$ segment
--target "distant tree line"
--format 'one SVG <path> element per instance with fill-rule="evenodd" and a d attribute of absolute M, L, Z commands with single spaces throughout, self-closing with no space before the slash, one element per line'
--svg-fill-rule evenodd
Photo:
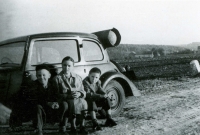
<path fill-rule="evenodd" d="M 152 55 L 152 57 L 160 57 L 170 54 L 177 54 L 175 53 L 182 54 L 188 53 L 192 50 L 181 47 L 174 46 L 162 45 L 146 45 L 128 44 L 122 44 L 116 47 L 112 47 L 107 49 L 109 55 L 111 59 L 125 59 L 129 57 L 131 54 L 132 58 L 134 55 Z"/>

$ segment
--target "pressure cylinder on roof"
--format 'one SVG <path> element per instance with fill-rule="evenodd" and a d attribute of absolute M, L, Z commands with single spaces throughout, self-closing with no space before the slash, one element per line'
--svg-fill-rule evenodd
<path fill-rule="evenodd" d="M 92 33 L 95 34 L 98 38 L 102 44 L 104 48 L 113 47 L 119 45 L 119 44 L 121 40 L 121 36 L 119 32 L 116 28 L 112 28 L 114 29 L 105 30 L 97 32 Z"/>

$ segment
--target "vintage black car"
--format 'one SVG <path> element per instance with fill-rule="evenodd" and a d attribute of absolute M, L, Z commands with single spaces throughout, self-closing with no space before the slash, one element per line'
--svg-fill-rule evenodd
<path fill-rule="evenodd" d="M 36 79 L 35 70 L 35 66 L 42 63 L 47 63 L 53 67 L 57 71 L 51 74 L 55 74 L 61 71 L 61 60 L 66 56 L 71 56 L 75 61 L 75 65 L 74 72 L 80 75 L 83 79 L 87 76 L 90 69 L 94 67 L 100 68 L 102 72 L 101 80 L 102 82 L 102 86 L 108 94 L 112 101 L 112 111 L 113 115 L 118 115 L 123 108 L 125 101 L 125 96 L 140 96 L 140 93 L 133 83 L 122 73 L 123 69 L 115 62 L 110 60 L 106 50 L 106 48 L 115 46 L 119 45 L 121 38 L 120 34 L 117 29 L 113 28 L 113 29 L 96 32 L 91 34 L 81 33 L 68 32 L 48 33 L 29 35 L 12 39 L 7 40 L 0 43 L 0 102 L 10 107 L 11 109 L 15 109 L 14 113 L 18 109 L 19 113 L 15 114 L 11 114 L 11 122 L 16 116 L 20 120 L 25 121 L 29 120 L 29 113 L 23 114 L 25 110 L 31 106 L 31 103 L 29 97 L 26 97 L 27 92 L 22 90 L 29 82 Z M 21 105 L 20 108 L 15 108 L 16 104 Z M 13 98 L 16 98 L 16 94 L 18 99 L 13 102 Z"/>

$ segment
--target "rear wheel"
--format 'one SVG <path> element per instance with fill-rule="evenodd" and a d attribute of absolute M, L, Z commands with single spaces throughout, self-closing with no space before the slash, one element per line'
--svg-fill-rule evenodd
<path fill-rule="evenodd" d="M 119 114 L 123 108 L 123 107 L 125 103 L 125 96 L 123 86 L 122 88 L 121 84 L 114 80 L 110 81 L 107 85 L 105 89 L 106 91 L 106 92 L 111 100 L 112 116 L 116 116 L 119 115 Z"/>

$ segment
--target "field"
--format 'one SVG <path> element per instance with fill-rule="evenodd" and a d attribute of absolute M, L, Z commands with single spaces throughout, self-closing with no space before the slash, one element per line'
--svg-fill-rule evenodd
<path fill-rule="evenodd" d="M 200 56 L 197 52 L 195 53 L 193 52 L 189 49 L 183 47 L 171 46 L 166 46 L 146 45 L 119 45 L 118 47 L 112 48 L 108 48 L 108 53 L 111 59 L 113 60 L 123 67 L 129 66 L 131 71 L 134 71 L 134 75 L 133 79 L 147 79 L 159 77 L 172 77 L 170 76 L 176 77 L 191 76 L 192 72 L 191 68 L 190 63 L 193 60 L 200 60 Z M 159 49 L 164 51 L 165 55 L 161 56 L 153 57 L 149 54 L 153 54 L 152 50 L 157 50 L 155 49 L 160 50 Z M 130 55 L 133 51 L 135 52 L 134 56 Z"/>
<path fill-rule="evenodd" d="M 142 58 L 123 60 L 119 60 L 115 59 L 116 62 L 123 67 L 129 66 L 131 71 L 134 71 L 135 77 L 135 79 L 147 79 L 159 77 L 159 78 L 162 77 L 176 77 L 191 76 L 193 73 L 190 63 L 193 60 L 200 60 L 200 56 L 196 55 L 195 57 L 194 55 L 190 56 L 179 55 L 175 57 L 173 56 L 153 58 Z"/>

